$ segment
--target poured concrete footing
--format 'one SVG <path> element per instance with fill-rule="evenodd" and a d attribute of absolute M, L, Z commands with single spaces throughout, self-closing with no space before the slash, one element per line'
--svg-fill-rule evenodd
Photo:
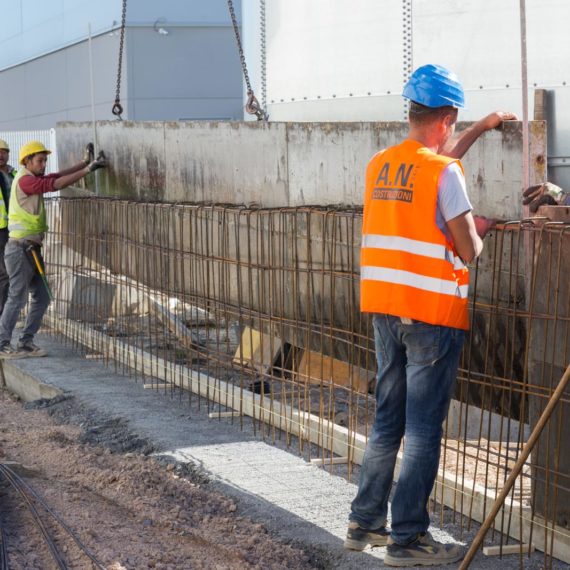
<path fill-rule="evenodd" d="M 41 399 L 51 399 L 63 394 L 63 390 L 51 384 L 43 382 L 35 375 L 27 372 L 15 364 L 17 360 L 0 360 L 1 375 L 0 386 L 4 386 L 8 391 L 16 395 L 25 402 L 33 401 Z"/>

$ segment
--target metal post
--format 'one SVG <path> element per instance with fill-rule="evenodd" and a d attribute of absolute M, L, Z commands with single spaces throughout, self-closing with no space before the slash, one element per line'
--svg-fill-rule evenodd
<path fill-rule="evenodd" d="M 523 125 L 523 174 L 522 178 L 523 182 L 523 189 L 529 188 L 530 184 L 529 148 L 528 107 L 528 88 L 527 65 L 527 45 L 526 22 L 526 0 L 520 0 L 520 27 L 521 49 L 521 67 L 522 89 Z"/>
<path fill-rule="evenodd" d="M 90 83 L 91 109 L 93 134 L 94 156 L 98 156 L 98 144 L 97 137 L 95 113 L 94 90 L 93 64 L 92 53 L 92 44 L 91 25 L 89 21 L 88 26 L 88 43 L 89 61 Z M 99 180 L 98 171 L 94 171 L 95 187 L 95 194 L 99 196 Z"/>

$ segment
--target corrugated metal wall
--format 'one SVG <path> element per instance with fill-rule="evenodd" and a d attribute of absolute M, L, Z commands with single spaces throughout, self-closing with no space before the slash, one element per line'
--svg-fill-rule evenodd
<path fill-rule="evenodd" d="M 48 174 L 58 171 L 58 161 L 56 141 L 56 131 L 53 127 L 52 129 L 42 130 L 10 131 L 0 131 L 0 138 L 6 141 L 10 147 L 11 152 L 10 163 L 14 168 L 18 168 L 18 155 L 20 147 L 26 143 L 35 140 L 42 142 L 52 153 L 49 157 L 46 172 Z"/>

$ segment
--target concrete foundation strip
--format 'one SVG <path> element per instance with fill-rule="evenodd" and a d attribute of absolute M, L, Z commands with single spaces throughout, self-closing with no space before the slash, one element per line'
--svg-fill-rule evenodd
<path fill-rule="evenodd" d="M 262 396 L 178 364 L 174 364 L 115 338 L 110 337 L 83 323 L 68 320 L 54 315 L 52 310 L 44 319 L 45 323 L 58 332 L 94 351 L 102 353 L 140 373 L 190 391 L 236 411 L 243 415 L 252 417 L 297 436 L 307 439 L 341 457 L 347 457 L 361 466 L 366 446 L 366 437 L 330 421 Z M 510 496 L 507 510 L 504 505 L 508 491 L 493 516 L 505 513 L 497 520 L 510 522 L 496 524 L 495 530 L 523 542 L 530 542 L 531 527 L 547 528 L 547 532 L 534 532 L 532 542 L 539 551 L 546 551 L 552 543 L 551 555 L 560 560 L 570 563 L 570 533 L 558 526 L 554 526 L 532 512 L 531 508 L 522 506 Z M 471 501 L 470 518 L 479 522 L 488 519 L 489 503 L 497 498 L 483 487 L 459 474 L 444 473 L 439 470 L 436 486 L 438 500 L 456 511 L 459 502 Z M 396 480 L 399 473 L 401 456 L 399 452 L 396 468 Z"/>

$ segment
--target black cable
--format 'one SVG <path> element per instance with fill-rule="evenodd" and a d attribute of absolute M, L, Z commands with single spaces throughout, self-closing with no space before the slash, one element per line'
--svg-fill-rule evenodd
<path fill-rule="evenodd" d="M 45 511 L 51 515 L 58 523 L 71 537 L 75 541 L 78 546 L 91 560 L 99 570 L 105 570 L 104 566 L 80 539 L 76 534 L 63 520 L 59 515 L 52 510 L 46 502 L 33 488 L 29 483 L 22 478 L 10 468 L 4 465 L 0 464 L 0 470 L 4 469 L 8 470 L 11 474 L 24 489 L 28 493 L 43 507 Z"/>

